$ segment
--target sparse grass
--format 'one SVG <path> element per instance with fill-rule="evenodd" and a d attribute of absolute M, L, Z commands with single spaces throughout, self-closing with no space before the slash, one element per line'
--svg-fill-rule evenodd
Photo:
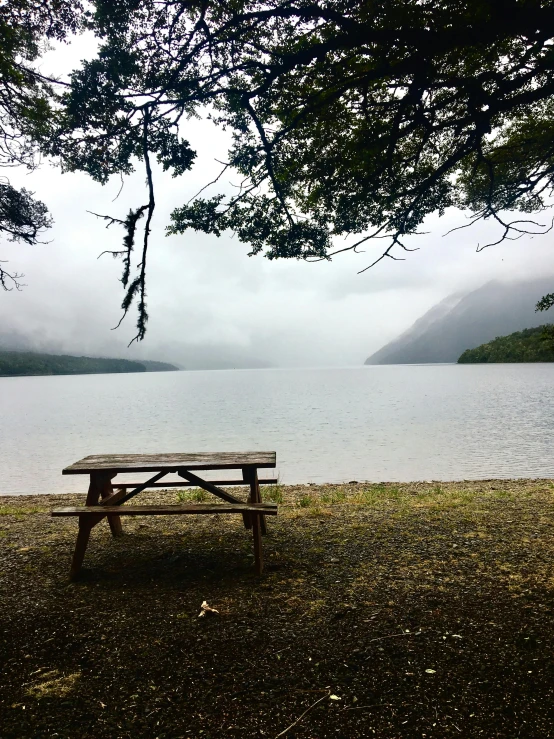
<path fill-rule="evenodd" d="M 75 688 L 81 674 L 78 672 L 67 675 L 62 675 L 56 670 L 52 670 L 44 673 L 39 677 L 38 681 L 29 687 L 26 692 L 28 696 L 35 699 L 50 698 L 60 698 L 67 697 Z"/>
<path fill-rule="evenodd" d="M 205 502 L 209 500 L 210 496 L 208 492 L 201 488 L 189 489 L 181 490 L 177 491 L 177 498 L 179 502 L 194 502 L 201 503 Z"/>
<path fill-rule="evenodd" d="M 394 507 L 396 514 L 402 514 L 412 510 L 421 508 L 442 510 L 449 508 L 475 505 L 477 501 L 475 485 L 455 483 L 401 483 L 361 483 L 356 485 L 286 486 L 279 483 L 275 485 L 262 486 L 262 500 L 280 505 L 294 505 L 298 508 L 319 511 L 323 508 L 331 506 L 365 506 L 378 509 Z M 202 488 L 179 490 L 176 494 L 179 502 L 204 502 L 212 500 L 212 496 Z M 504 500 L 510 500 L 514 493 L 509 487 L 494 485 L 483 488 L 482 494 Z M 37 509 L 29 509 L 20 514 L 13 509 L 13 515 L 21 515 L 25 512 L 35 513 Z M 548 490 L 554 490 L 554 486 L 548 482 L 543 486 Z M 0 509 L 0 516 L 4 509 Z"/>
<path fill-rule="evenodd" d="M 321 501 L 325 504 L 335 505 L 340 504 L 345 502 L 347 498 L 347 494 L 344 489 L 340 486 L 333 486 L 335 487 L 330 487 L 328 491 L 322 492 L 320 496 Z"/>
<path fill-rule="evenodd" d="M 364 483 L 353 485 L 291 486 L 281 486 L 276 500 L 268 491 L 264 491 L 263 498 L 286 505 L 293 505 L 310 513 L 334 506 L 361 506 L 379 510 L 390 510 L 391 515 L 403 515 L 420 509 L 442 511 L 458 508 L 465 508 L 472 514 L 479 511 L 484 500 L 495 499 L 507 503 L 521 497 L 534 494 L 534 490 L 521 489 L 512 481 L 486 481 L 484 482 L 442 483 Z M 554 487 L 549 481 L 543 481 L 540 485 L 541 490 L 550 494 Z"/>
<path fill-rule="evenodd" d="M 262 500 L 272 502 L 278 504 L 283 504 L 284 500 L 283 485 L 279 484 L 268 486 L 263 486 L 261 489 Z"/>
<path fill-rule="evenodd" d="M 7 516 L 11 515 L 20 516 L 28 515 L 46 511 L 49 509 L 38 507 L 25 507 L 8 505 L 0 506 L 0 516 L 3 515 Z"/>

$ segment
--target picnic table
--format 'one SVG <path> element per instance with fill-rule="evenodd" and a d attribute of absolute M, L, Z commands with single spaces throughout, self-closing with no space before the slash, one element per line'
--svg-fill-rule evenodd
<path fill-rule="evenodd" d="M 277 515 L 277 505 L 261 502 L 260 484 L 276 484 L 276 479 L 258 479 L 258 469 L 275 468 L 276 452 L 247 452 L 239 453 L 224 452 L 220 453 L 114 454 L 89 456 L 63 469 L 63 475 L 90 475 L 90 481 L 85 507 L 63 507 L 52 510 L 52 516 L 78 516 L 79 527 L 69 578 L 75 579 L 80 572 L 92 528 L 106 517 L 113 536 L 122 535 L 121 515 L 241 514 L 246 528 L 252 530 L 256 573 L 261 575 L 263 568 L 261 535 L 266 533 L 266 515 Z M 130 500 L 148 488 L 199 487 L 223 500 L 224 504 L 136 505 L 124 505 Z M 204 479 L 196 473 L 213 470 L 236 470 L 241 470 L 241 479 L 214 481 Z M 155 473 L 143 482 L 114 481 L 118 474 Z M 247 501 L 240 499 L 221 488 L 238 485 L 250 487 Z M 170 473 L 180 476 L 181 481 L 159 482 Z"/>

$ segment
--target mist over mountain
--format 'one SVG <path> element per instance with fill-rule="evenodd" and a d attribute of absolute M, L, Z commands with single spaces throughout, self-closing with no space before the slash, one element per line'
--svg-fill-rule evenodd
<path fill-rule="evenodd" d="M 453 294 L 436 305 L 419 319 L 405 332 L 366 359 L 365 364 L 407 364 L 455 362 L 466 349 L 474 348 L 495 338 L 528 328 L 539 326 L 553 320 L 554 309 L 541 313 L 535 313 L 535 304 L 545 294 L 554 291 L 554 276 L 514 282 L 492 281 L 471 292 Z"/>
<path fill-rule="evenodd" d="M 86 331 L 80 336 L 69 335 L 63 338 L 54 337 L 37 328 L 27 327 L 21 329 L 4 326 L 0 328 L 0 351 L 31 352 L 55 355 L 84 355 L 89 357 L 108 358 L 116 357 L 142 363 L 148 371 L 167 371 L 171 364 L 173 369 L 201 370 L 206 369 L 236 369 L 267 368 L 272 364 L 259 358 L 247 349 L 239 346 L 235 347 L 224 344 L 188 343 L 177 337 L 172 341 L 166 340 L 161 341 L 151 340 L 143 345 L 133 345 L 129 348 L 121 349 L 121 342 L 114 341 L 111 333 L 107 331 L 105 342 L 96 337 L 90 342 Z"/>

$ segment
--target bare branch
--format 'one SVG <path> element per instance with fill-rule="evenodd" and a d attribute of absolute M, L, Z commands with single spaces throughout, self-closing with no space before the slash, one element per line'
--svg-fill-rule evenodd
<path fill-rule="evenodd" d="M 120 173 L 120 187 L 116 195 L 112 201 L 113 202 L 115 202 L 119 197 L 122 191 L 124 186 L 124 182 L 123 175 L 124 174 Z"/>
<path fill-rule="evenodd" d="M 93 215 L 98 218 L 108 221 L 106 228 L 109 228 L 112 224 L 117 224 L 125 226 L 125 221 L 108 215 L 99 214 L 92 211 L 87 210 L 85 211 Z"/>
<path fill-rule="evenodd" d="M 6 260 L 0 260 L 0 285 L 4 291 L 11 291 L 15 288 L 17 291 L 21 291 L 26 285 L 19 281 L 26 275 L 17 272 L 11 273 L 7 272 L 1 265 L 7 263 Z M 12 283 L 10 288 L 7 283 Z"/>
<path fill-rule="evenodd" d="M 226 170 L 232 165 L 226 163 L 223 168 L 220 172 L 215 179 L 208 183 L 204 186 L 193 196 L 187 202 L 187 206 L 194 200 L 203 192 L 209 187 L 214 184 L 217 183 Z"/>

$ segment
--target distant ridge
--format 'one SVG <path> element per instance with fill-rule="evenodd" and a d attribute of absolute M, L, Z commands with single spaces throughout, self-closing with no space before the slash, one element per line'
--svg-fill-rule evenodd
<path fill-rule="evenodd" d="M 177 368 L 167 363 L 147 361 L 134 361 L 123 359 L 101 358 L 65 355 L 59 355 L 31 352 L 5 351 L 0 349 L 0 376 L 32 376 L 55 375 L 95 374 L 112 373 L 131 373 L 153 371 L 163 371 L 176 370 Z"/>
<path fill-rule="evenodd" d="M 528 328 L 534 328 L 551 320 L 550 315 L 554 314 L 552 309 L 546 313 L 535 313 L 535 305 L 542 296 L 554 290 L 554 276 L 507 283 L 492 281 L 471 292 L 453 294 L 434 306 L 399 337 L 373 354 L 365 360 L 366 365 L 383 364 L 455 363 L 466 349 L 472 349 L 495 338 Z"/>
<path fill-rule="evenodd" d="M 173 371 L 179 371 L 180 368 L 172 364 L 164 362 L 152 360 L 137 359 L 139 360 L 132 360 L 144 365 L 146 372 Z"/>

